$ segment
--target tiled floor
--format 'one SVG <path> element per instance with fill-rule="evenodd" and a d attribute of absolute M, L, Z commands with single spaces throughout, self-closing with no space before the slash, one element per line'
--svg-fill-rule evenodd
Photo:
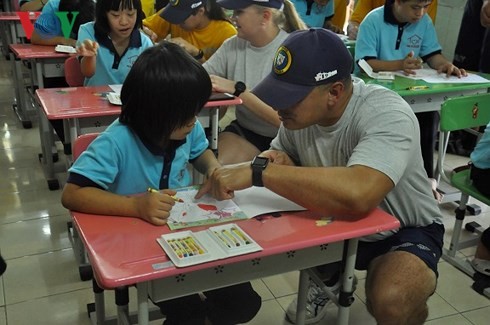
<path fill-rule="evenodd" d="M 48 191 L 38 159 L 40 149 L 37 121 L 32 129 L 23 129 L 12 110 L 13 87 L 10 74 L 10 63 L 1 58 L 0 63 L 0 216 L 0 249 L 8 264 L 8 269 L 0 279 L 0 325 L 36 324 L 41 325 L 89 324 L 85 304 L 92 302 L 91 283 L 80 281 L 77 266 L 67 233 L 66 223 L 69 219 L 68 214 L 60 204 L 60 191 Z M 430 314 L 428 324 L 487 324 L 490 313 L 490 300 L 479 295 L 470 288 L 471 279 L 445 262 L 441 262 L 439 284 L 436 292 L 430 300 Z M 263 306 L 257 316 L 250 324 L 287 324 L 284 311 L 295 296 L 297 288 L 297 272 L 257 280 L 252 283 L 263 298 Z M 364 273 L 358 273 L 359 283 L 350 319 L 351 324 L 374 324 L 364 305 Z M 444 212 L 448 239 L 451 233 L 453 203 L 440 206 Z M 485 227 L 490 224 L 490 209 L 484 206 L 484 212 L 477 218 Z M 333 307 L 320 324 L 330 324 L 334 322 L 335 315 Z M 466 162 L 466 158 L 451 157 L 449 161 L 454 165 L 460 165 Z M 474 252 L 471 248 L 463 252 L 469 256 Z M 136 310 L 134 299 L 129 309 Z M 114 308 L 109 308 L 108 313 L 115 313 Z M 111 295 L 106 295 L 109 302 L 113 299 Z M 62 180 L 66 175 L 59 173 Z"/>

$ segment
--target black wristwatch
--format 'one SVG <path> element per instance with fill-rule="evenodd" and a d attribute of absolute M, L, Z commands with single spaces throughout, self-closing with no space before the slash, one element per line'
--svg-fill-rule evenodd
<path fill-rule="evenodd" d="M 264 186 L 262 179 L 262 173 L 265 169 L 267 166 L 269 162 L 269 158 L 257 156 L 255 156 L 251 164 L 252 172 L 252 184 L 253 186 L 262 187 Z"/>
<path fill-rule="evenodd" d="M 237 97 L 246 90 L 246 86 L 244 82 L 239 81 L 235 83 L 235 92 L 232 94 L 236 97 Z"/>
<path fill-rule="evenodd" d="M 199 49 L 198 53 L 195 57 L 194 55 L 193 58 L 199 61 L 200 60 L 204 57 L 204 53 L 202 49 Z"/>

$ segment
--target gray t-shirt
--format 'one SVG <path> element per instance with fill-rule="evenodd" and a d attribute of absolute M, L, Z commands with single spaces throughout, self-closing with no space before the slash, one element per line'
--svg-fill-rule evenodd
<path fill-rule="evenodd" d="M 273 41 L 262 47 L 254 47 L 247 41 L 238 37 L 234 36 L 225 41 L 209 60 L 204 63 L 203 66 L 209 74 L 217 75 L 232 80 L 245 82 L 247 89 L 252 89 L 266 76 L 271 72 L 274 55 L 279 47 L 287 37 L 289 35 L 283 30 L 280 31 Z M 268 123 L 250 111 L 243 105 L 237 105 L 235 113 L 238 121 L 240 125 L 260 135 L 270 137 L 275 137 L 277 133 L 277 128 Z"/>
<path fill-rule="evenodd" d="M 395 185 L 378 207 L 398 218 L 402 227 L 426 226 L 434 222 L 441 223 L 441 213 L 432 193 L 430 182 L 424 169 L 420 146 L 420 135 L 418 122 L 411 108 L 399 95 L 381 86 L 367 85 L 360 79 L 354 78 L 353 94 L 341 118 L 335 125 L 327 127 L 316 125 L 298 130 L 288 130 L 281 125 L 278 135 L 272 142 L 272 148 L 285 151 L 298 165 L 315 167 L 322 166 L 344 166 L 363 165 L 377 170 L 388 176 Z M 368 241 L 380 239 L 389 235 L 389 232 L 363 238 Z"/>

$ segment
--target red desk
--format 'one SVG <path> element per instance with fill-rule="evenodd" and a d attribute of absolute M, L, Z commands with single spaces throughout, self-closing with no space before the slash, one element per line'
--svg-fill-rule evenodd
<path fill-rule="evenodd" d="M 46 88 L 36 90 L 36 96 L 43 113 L 41 119 L 45 121 L 48 128 L 51 127 L 47 120 L 52 120 L 61 119 L 67 121 L 69 129 L 71 144 L 80 134 L 92 132 L 102 132 L 120 113 L 120 106 L 111 105 L 103 94 L 111 91 L 110 86 L 97 86 L 95 87 Z M 237 105 L 241 103 L 241 99 L 235 97 L 229 100 L 209 101 L 205 106 L 210 111 L 204 110 L 201 114 L 205 114 L 206 120 L 210 120 L 211 134 L 210 149 L 217 149 L 218 124 L 219 117 L 218 110 L 219 106 Z M 49 189 L 59 189 L 59 184 L 54 175 L 54 168 L 52 164 L 47 164 L 46 176 Z M 41 133 L 41 143 L 43 148 L 43 156 L 45 150 L 50 148 L 52 141 L 51 134 Z"/>
<path fill-rule="evenodd" d="M 317 226 L 316 222 L 321 217 L 307 211 L 292 213 L 285 213 L 280 217 L 260 221 L 253 219 L 236 222 L 262 247 L 263 251 L 210 262 L 183 268 L 175 268 L 155 239 L 161 235 L 170 232 L 167 226 L 162 227 L 154 226 L 139 219 L 85 214 L 72 212 L 74 224 L 87 251 L 97 284 L 106 290 L 136 285 L 138 293 L 138 324 L 148 324 L 148 294 L 155 302 L 189 294 L 295 270 L 301 270 L 298 298 L 298 314 L 304 316 L 308 280 L 307 269 L 319 265 L 344 259 L 346 263 L 343 278 L 345 291 L 347 283 L 352 287 L 352 282 L 358 239 L 362 236 L 399 228 L 399 221 L 383 211 L 377 209 L 364 218 L 352 222 L 337 220 L 325 226 Z M 97 321 L 105 321 L 103 292 L 95 294 Z M 348 320 L 349 306 L 339 307 L 338 323 L 346 324 Z M 195 227 L 193 231 L 201 230 L 205 227 Z M 118 314 L 120 318 L 129 316 Z"/>

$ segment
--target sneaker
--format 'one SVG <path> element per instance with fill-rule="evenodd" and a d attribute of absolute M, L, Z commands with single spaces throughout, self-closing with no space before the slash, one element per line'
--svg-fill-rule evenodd
<path fill-rule="evenodd" d="M 471 262 L 472 267 L 478 272 L 488 276 L 490 276 L 490 261 L 488 260 L 481 259 L 477 258 L 474 258 Z"/>
<path fill-rule="evenodd" d="M 330 298 L 326 294 L 315 282 L 310 280 L 310 283 L 307 294 L 306 311 L 305 324 L 311 324 L 315 323 L 319 321 L 326 315 L 328 306 L 331 302 Z M 294 324 L 296 323 L 296 319 L 297 297 L 290 303 L 286 312 L 287 317 L 290 322 Z M 339 281 L 331 287 L 329 287 L 332 292 L 336 295 L 340 292 L 340 281 Z"/>

